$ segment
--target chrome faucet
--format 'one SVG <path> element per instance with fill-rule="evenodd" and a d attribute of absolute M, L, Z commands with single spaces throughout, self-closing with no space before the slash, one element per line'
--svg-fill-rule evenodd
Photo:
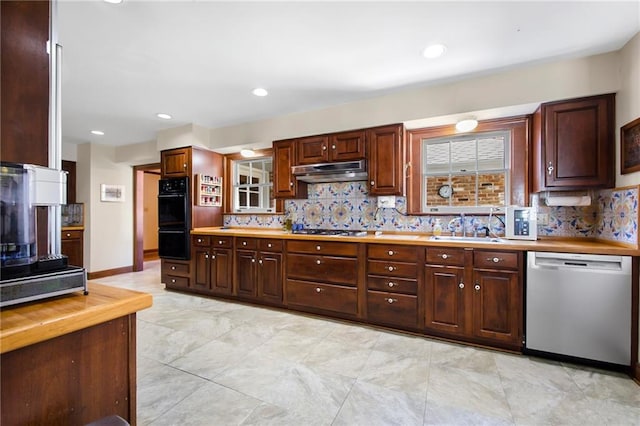
<path fill-rule="evenodd" d="M 448 228 L 451 232 L 452 236 L 455 236 L 455 222 L 459 220 L 462 231 L 462 236 L 466 238 L 466 228 L 465 217 L 464 213 L 460 213 L 459 217 L 456 217 L 450 220 L 448 224 Z"/>

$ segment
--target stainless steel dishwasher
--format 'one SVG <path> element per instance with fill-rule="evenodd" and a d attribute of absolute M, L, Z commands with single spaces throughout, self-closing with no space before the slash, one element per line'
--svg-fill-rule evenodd
<path fill-rule="evenodd" d="M 631 256 L 595 255 L 543 252 L 527 252 L 527 265 L 525 347 L 530 350 L 630 366 L 631 342 L 631 321 L 632 301 Z"/>

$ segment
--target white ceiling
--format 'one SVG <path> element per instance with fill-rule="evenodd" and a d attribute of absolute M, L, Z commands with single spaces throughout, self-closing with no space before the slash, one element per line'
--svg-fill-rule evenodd
<path fill-rule="evenodd" d="M 295 112 L 311 110 L 407 89 L 540 62 L 593 55 L 619 49 L 640 30 L 640 0 L 620 2 L 604 1 L 539 2 L 429 1 L 415 2 L 320 2 L 300 1 L 280 2 L 154 1 L 125 0 L 119 6 L 98 1 L 59 1 L 59 39 L 63 47 L 63 141 L 73 143 L 93 142 L 121 145 L 153 140 L 159 130 L 191 123 L 211 128 L 227 126 Z M 443 58 L 427 60 L 420 53 L 429 43 L 442 42 L 449 48 Z M 252 95 L 251 89 L 264 86 L 271 94 L 263 99 Z M 175 118 L 167 121 L 154 117 L 157 112 L 167 112 Z M 90 135 L 93 129 L 104 130 L 105 136 Z"/>

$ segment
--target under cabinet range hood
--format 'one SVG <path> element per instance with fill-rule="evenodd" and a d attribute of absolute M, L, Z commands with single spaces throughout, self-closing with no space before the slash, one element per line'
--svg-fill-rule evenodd
<path fill-rule="evenodd" d="M 358 160 L 356 161 L 340 162 L 295 166 L 292 167 L 292 173 L 298 180 L 311 183 L 342 182 L 349 181 L 360 181 L 367 180 L 366 160 Z"/>

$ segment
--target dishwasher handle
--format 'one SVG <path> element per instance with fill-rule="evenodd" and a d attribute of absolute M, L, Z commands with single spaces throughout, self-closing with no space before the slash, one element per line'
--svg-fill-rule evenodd
<path fill-rule="evenodd" d="M 620 271 L 626 271 L 629 262 L 625 259 L 627 256 L 597 255 L 589 255 L 554 253 L 549 253 L 529 252 L 529 266 L 534 268 L 545 269 L 563 269 L 586 270 L 604 270 L 613 272 Z"/>

